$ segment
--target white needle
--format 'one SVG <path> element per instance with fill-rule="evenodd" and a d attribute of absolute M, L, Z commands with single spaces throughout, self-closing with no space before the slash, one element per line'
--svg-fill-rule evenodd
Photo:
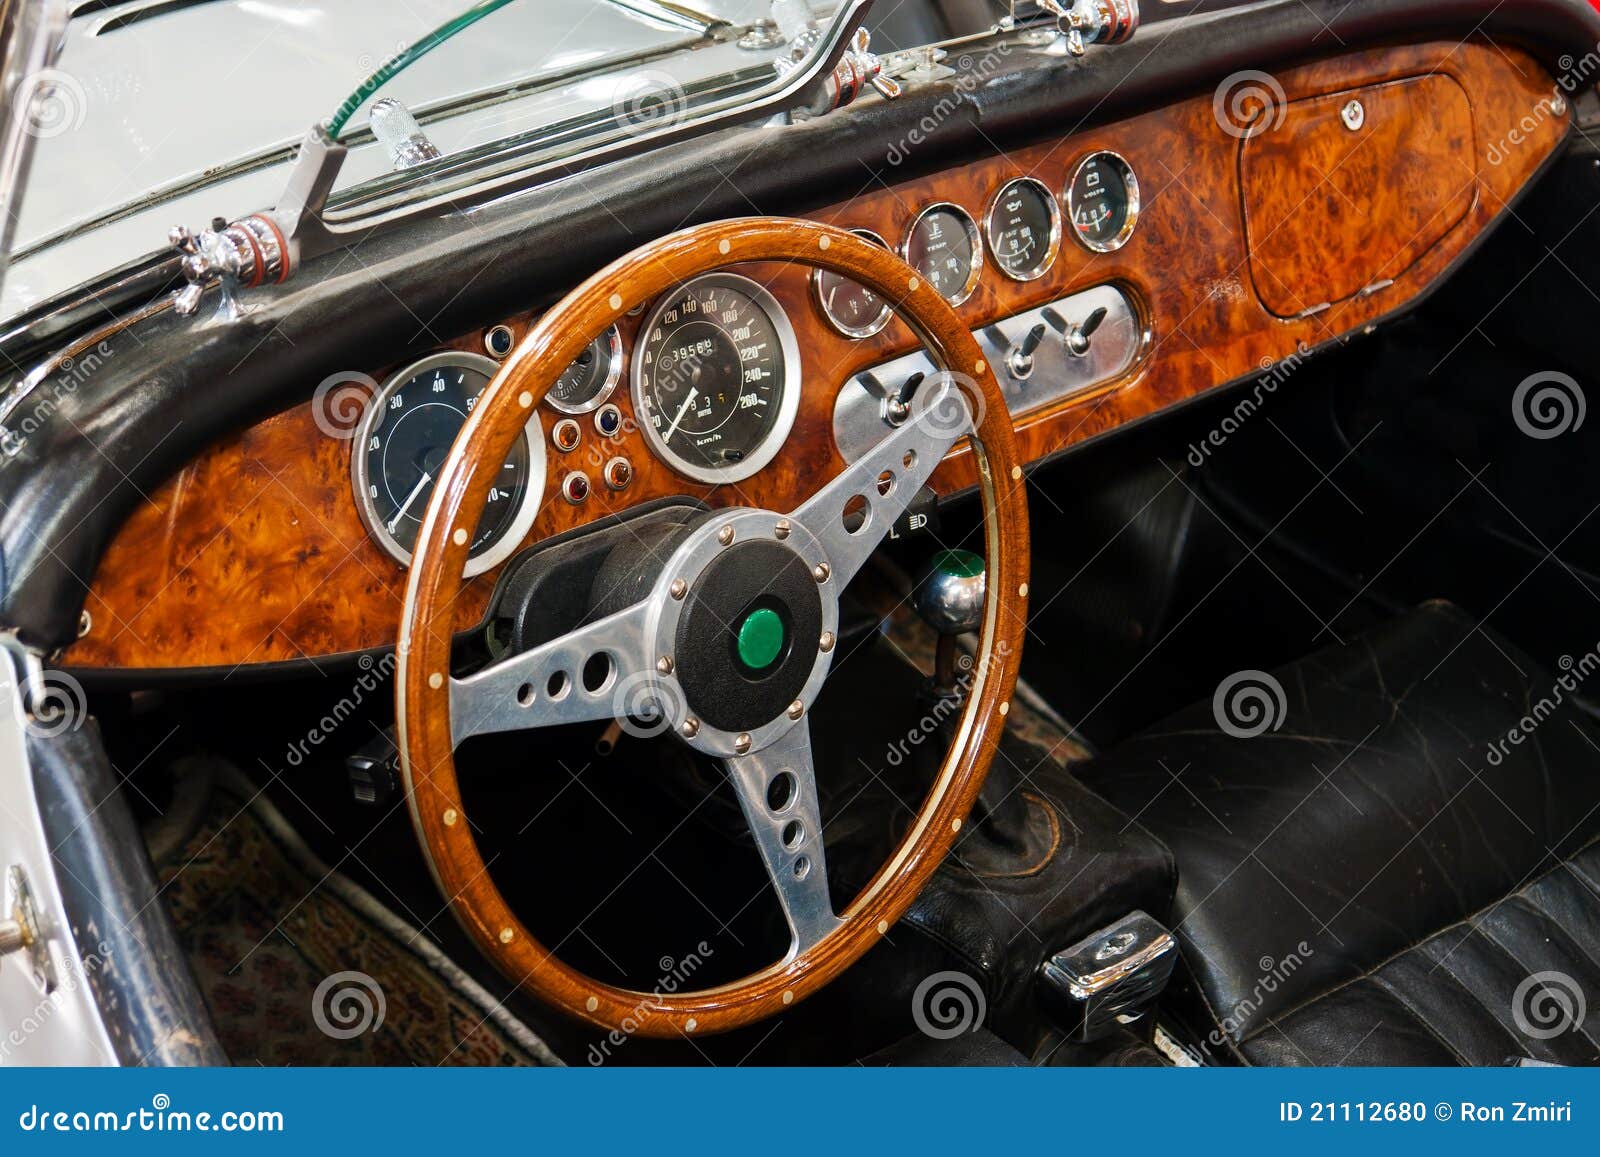
<path fill-rule="evenodd" d="M 425 471 L 415 486 L 394 516 L 387 524 L 388 532 L 393 535 L 399 522 L 406 514 L 410 507 L 431 480 L 431 474 Z"/>
<path fill-rule="evenodd" d="M 679 409 L 670 425 L 664 440 L 670 442 L 674 436 L 681 421 L 698 395 L 698 387 L 692 387 L 683 404 Z"/>

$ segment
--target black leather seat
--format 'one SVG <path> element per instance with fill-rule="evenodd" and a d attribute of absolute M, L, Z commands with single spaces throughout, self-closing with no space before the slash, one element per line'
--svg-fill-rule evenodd
<path fill-rule="evenodd" d="M 1600 729 L 1575 693 L 1600 691 L 1600 661 L 1590 652 L 1555 680 L 1513 646 L 1447 604 L 1431 603 L 1346 646 L 1334 647 L 1271 673 L 1284 695 L 1261 698 L 1277 727 L 1246 737 L 1260 722 L 1225 710 L 1248 680 L 1214 703 L 1202 702 L 1078 771 L 1089 784 L 1169 843 L 1180 878 L 1173 913 L 1184 961 L 1161 1015 L 1187 1045 L 1214 1061 L 1266 1064 L 1500 1065 L 1519 1057 L 1568 1064 L 1600 1061 Z"/>

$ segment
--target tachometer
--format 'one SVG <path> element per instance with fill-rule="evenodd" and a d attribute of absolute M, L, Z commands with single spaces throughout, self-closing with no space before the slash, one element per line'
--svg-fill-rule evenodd
<path fill-rule="evenodd" d="M 499 367 L 489 357 L 446 351 L 415 362 L 392 376 L 369 402 L 357 430 L 351 461 L 354 495 L 363 521 L 376 542 L 395 560 L 407 566 L 440 467 L 473 406 Z M 543 435 L 535 416 L 497 474 L 471 544 L 465 575 L 478 575 L 510 557 L 531 527 L 542 496 L 545 473 Z"/>
<path fill-rule="evenodd" d="M 1085 157 L 1076 168 L 1065 192 L 1068 215 L 1075 235 L 1082 244 L 1094 252 L 1111 252 L 1123 246 L 1132 234 L 1140 211 L 1140 197 L 1138 181 L 1129 163 L 1117 153 L 1102 150 Z"/>
<path fill-rule="evenodd" d="M 595 410 L 607 400 L 620 380 L 623 362 L 621 337 L 617 327 L 613 325 L 595 339 L 575 361 L 564 371 L 551 388 L 545 399 L 553 408 L 565 414 L 582 414 Z"/>
<path fill-rule="evenodd" d="M 699 276 L 658 300 L 644 321 L 632 361 L 632 398 L 644 433 L 653 450 L 683 475 L 706 483 L 732 482 L 751 476 L 774 458 L 793 424 L 801 383 L 798 344 L 789 319 L 772 295 L 750 279 L 726 272 Z"/>
<path fill-rule="evenodd" d="M 1060 216 L 1053 193 L 1045 184 L 1032 178 L 1015 178 L 1001 188 L 990 205 L 985 224 L 988 250 L 1003 273 L 1017 281 L 1030 281 L 1041 277 L 1053 264 L 1059 248 L 1061 231 Z"/>
<path fill-rule="evenodd" d="M 924 208 L 914 220 L 903 243 L 902 256 L 907 263 L 931 284 L 951 305 L 959 305 L 968 299 L 976 288 L 981 275 L 982 246 L 979 231 L 970 214 L 952 203 L 937 203 Z"/>

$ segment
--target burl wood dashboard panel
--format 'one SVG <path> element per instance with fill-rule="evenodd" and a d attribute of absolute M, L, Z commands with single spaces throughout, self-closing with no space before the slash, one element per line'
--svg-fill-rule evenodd
<path fill-rule="evenodd" d="M 1413 301 L 1460 257 L 1555 150 L 1568 130 L 1568 113 L 1552 107 L 1553 82 L 1532 57 L 1470 40 L 1349 54 L 1281 73 L 1267 107 L 1225 87 L 1153 112 L 906 182 L 887 169 L 854 198 L 812 216 L 843 227 L 872 229 L 897 247 L 918 210 L 935 201 L 955 201 L 981 222 L 996 191 L 1015 175 L 1035 176 L 1060 195 L 1078 161 L 1094 150 L 1113 149 L 1133 164 L 1144 202 L 1132 239 L 1113 254 L 1094 254 L 1068 237 L 1049 273 L 1030 283 L 1011 282 L 988 260 L 977 292 L 956 311 L 973 327 L 1105 282 L 1118 284 L 1136 300 L 1149 334 L 1135 362 L 1120 378 L 1017 421 L 1020 452 L 1038 459 L 1369 324 Z M 280 414 L 212 448 L 152 495 L 109 547 L 87 598 L 91 629 L 63 656 L 67 665 L 88 668 L 228 667 L 336 655 L 392 643 L 401 611 L 405 571 L 374 544 L 359 519 L 351 491 L 349 439 L 328 436 L 310 404 Z M 615 440 L 601 439 L 585 417 L 583 442 L 568 455 L 549 449 L 545 500 L 527 541 L 536 541 L 663 495 L 688 494 L 711 503 L 792 508 L 842 465 L 831 434 L 835 395 L 849 375 L 916 348 L 898 319 L 872 339 L 844 339 L 823 323 L 800 268 L 741 269 L 769 287 L 798 330 L 805 379 L 799 413 L 783 450 L 770 465 L 743 483 L 712 488 L 681 477 L 653 456 L 633 424 L 625 383 L 613 397 L 628 420 Z M 596 480 L 606 459 L 621 454 L 633 461 L 637 478 L 619 495 L 597 485 L 586 503 L 570 506 L 555 491 L 567 469 L 583 469 Z M 976 482 L 969 455 L 958 450 L 935 475 L 934 488 L 950 494 Z M 497 571 L 464 587 L 458 623 L 470 627 L 483 614 Z M 1360 130 L 1330 127 L 1351 94 L 1370 110 Z M 1248 166 L 1254 180 L 1248 219 L 1240 172 Z M 449 344 L 481 352 L 479 330 Z M 506 319 L 519 338 L 533 319 Z M 1275 281 L 1264 295 L 1258 283 L 1266 265 Z M 542 413 L 546 433 L 559 415 Z"/>

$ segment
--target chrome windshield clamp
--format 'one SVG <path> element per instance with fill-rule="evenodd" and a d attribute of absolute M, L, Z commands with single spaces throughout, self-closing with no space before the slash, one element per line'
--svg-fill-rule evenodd
<path fill-rule="evenodd" d="M 1110 45 L 1121 44 L 1130 39 L 1139 26 L 1138 0 L 1074 0 L 1068 5 L 1059 0 L 1034 0 L 1038 7 L 1055 17 L 1059 35 L 1063 38 L 1066 51 L 1075 56 L 1083 56 L 1089 44 Z"/>
<path fill-rule="evenodd" d="M 882 59 L 870 50 L 870 32 L 865 28 L 858 28 L 836 66 L 819 84 L 810 102 L 795 112 L 811 116 L 819 116 L 852 103 L 869 84 L 887 99 L 897 99 L 902 93 L 901 86 L 885 72 Z M 794 40 L 795 46 L 789 57 L 776 60 L 774 66 L 781 76 L 799 67 L 810 50 L 803 34 Z"/>

